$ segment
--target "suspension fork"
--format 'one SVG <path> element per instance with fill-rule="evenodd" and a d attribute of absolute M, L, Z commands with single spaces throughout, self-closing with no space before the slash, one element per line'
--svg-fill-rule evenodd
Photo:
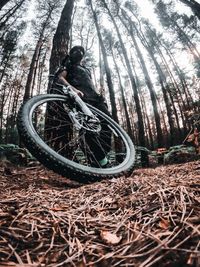
<path fill-rule="evenodd" d="M 87 121 L 91 123 L 99 123 L 99 121 L 98 119 L 92 112 L 85 103 L 78 95 L 77 93 L 72 90 L 70 86 L 66 87 L 63 87 L 63 92 L 71 98 L 72 100 L 76 102 L 76 103 L 87 118 Z M 82 124 L 78 121 L 74 112 L 70 110 L 69 112 L 68 110 L 68 114 L 70 118 L 74 124 L 77 130 L 79 130 L 82 128 L 84 128 Z"/>
<path fill-rule="evenodd" d="M 65 94 L 69 95 L 71 99 L 75 100 L 75 101 L 78 105 L 84 114 L 90 117 L 94 118 L 95 116 L 92 112 L 87 106 L 83 100 L 78 96 L 78 94 L 71 89 L 71 86 L 67 86 L 69 87 L 63 87 L 63 89 L 62 89 Z"/>

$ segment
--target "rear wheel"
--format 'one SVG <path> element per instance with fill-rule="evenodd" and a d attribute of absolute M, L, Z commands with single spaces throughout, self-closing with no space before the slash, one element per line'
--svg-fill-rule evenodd
<path fill-rule="evenodd" d="M 84 182 L 100 180 L 106 178 L 118 177 L 129 174 L 133 169 L 135 154 L 135 150 L 132 141 L 123 129 L 107 115 L 90 105 L 88 106 L 98 119 L 100 124 L 91 122 L 81 111 L 79 107 L 69 102 L 67 96 L 50 94 L 36 96 L 26 102 L 21 108 L 18 115 L 18 130 L 23 142 L 32 154 L 42 163 L 48 168 L 62 175 L 80 182 Z M 101 148 L 105 149 L 106 158 L 110 161 L 106 168 L 102 168 L 98 163 L 98 153 L 93 152 L 90 143 L 91 138 L 101 144 Z M 106 138 L 111 134 L 111 149 L 106 149 Z M 73 116 L 78 123 L 74 124 L 69 116 Z"/>

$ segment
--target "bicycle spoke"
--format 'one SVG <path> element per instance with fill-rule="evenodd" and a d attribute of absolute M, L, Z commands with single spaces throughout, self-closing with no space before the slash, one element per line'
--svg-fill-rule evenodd
<path fill-rule="evenodd" d="M 101 167 L 97 158 L 98 154 L 93 151 L 93 146 L 98 147 L 104 155 L 107 155 L 108 160 L 112 161 L 113 165 L 119 165 L 120 163 L 116 156 L 125 153 L 125 145 L 122 145 L 123 141 L 122 139 L 118 139 L 118 135 L 112 125 L 109 125 L 103 116 L 99 114 L 95 111 L 94 113 L 99 119 L 101 125 L 101 129 L 97 134 L 97 125 L 90 121 L 86 115 L 80 111 L 75 113 L 77 123 L 84 126 L 88 130 L 78 131 L 73 124 L 66 111 L 71 110 L 64 101 L 56 101 L 49 103 L 45 103 L 37 107 L 33 114 L 33 121 L 36 120 L 33 124 L 38 134 L 44 141 L 48 145 L 57 153 L 62 156 L 67 158 L 72 161 L 78 162 L 87 166 L 91 166 L 93 163 L 100 168 Z M 87 131 L 91 131 L 88 136 Z M 115 147 L 119 147 L 118 152 Z"/>
<path fill-rule="evenodd" d="M 53 142 L 51 141 L 55 141 L 59 139 L 60 139 L 66 135 L 61 135 L 59 136 L 58 136 L 49 140 L 45 141 L 47 144 Z"/>
<path fill-rule="evenodd" d="M 62 175 L 81 182 L 88 181 L 93 181 L 96 179 L 111 178 L 130 173 L 133 167 L 135 151 L 132 142 L 125 132 L 110 117 L 88 104 L 87 105 L 94 115 L 94 117 L 90 117 L 81 110 L 86 110 L 83 102 L 76 103 L 76 100 L 71 101 L 70 97 L 53 94 L 35 96 L 29 100 L 21 107 L 18 117 L 18 129 L 21 139 L 33 155 L 43 164 L 47 167 Z M 101 161 L 108 158 L 108 164 L 101 166 Z"/>

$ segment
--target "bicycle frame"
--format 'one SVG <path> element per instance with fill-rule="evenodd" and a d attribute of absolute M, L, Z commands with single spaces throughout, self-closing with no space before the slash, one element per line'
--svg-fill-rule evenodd
<path fill-rule="evenodd" d="M 71 87 L 72 86 L 66 86 L 68 87 L 62 86 L 62 90 L 65 95 L 69 96 L 69 98 L 73 99 L 85 115 L 85 120 L 87 121 L 87 125 L 90 125 L 90 127 L 85 127 L 83 124 L 79 123 L 79 120 L 77 118 L 78 113 L 71 111 L 68 112 L 68 114 L 70 118 L 74 124 L 77 130 L 83 129 L 87 130 L 91 132 L 96 132 L 96 133 L 100 132 L 101 128 L 99 119 L 95 116 L 85 103 Z"/>

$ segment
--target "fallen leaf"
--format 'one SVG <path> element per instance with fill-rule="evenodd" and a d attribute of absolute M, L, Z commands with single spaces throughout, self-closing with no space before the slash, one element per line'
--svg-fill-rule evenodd
<path fill-rule="evenodd" d="M 101 237 L 103 241 L 107 243 L 108 244 L 116 245 L 117 244 L 121 241 L 122 237 L 123 236 L 118 237 L 117 235 L 105 230 L 102 230 L 100 234 Z"/>
<path fill-rule="evenodd" d="M 168 229 L 170 225 L 170 223 L 167 219 L 161 218 L 160 222 L 159 223 L 160 228 L 164 229 Z"/>

